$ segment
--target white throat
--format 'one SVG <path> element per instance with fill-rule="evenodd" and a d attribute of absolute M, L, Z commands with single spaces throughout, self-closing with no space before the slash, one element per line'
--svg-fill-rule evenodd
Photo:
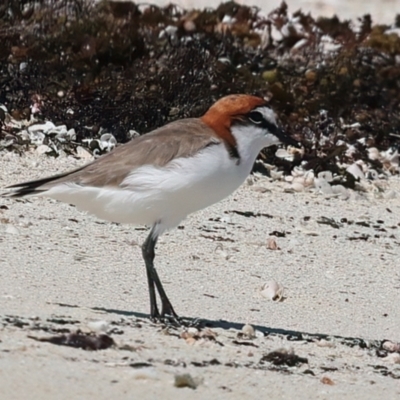
<path fill-rule="evenodd" d="M 249 173 L 250 173 L 257 156 L 263 148 L 268 147 L 272 145 L 279 144 L 278 138 L 274 135 L 266 132 L 265 129 L 251 125 L 236 125 L 231 128 L 232 135 L 235 137 L 237 144 L 237 149 L 240 156 L 240 163 L 246 165 Z"/>

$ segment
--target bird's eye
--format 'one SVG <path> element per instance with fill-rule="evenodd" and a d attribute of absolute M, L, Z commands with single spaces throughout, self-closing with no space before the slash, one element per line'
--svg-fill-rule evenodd
<path fill-rule="evenodd" d="M 264 120 L 263 114 L 258 111 L 253 111 L 248 114 L 248 116 L 249 120 L 254 123 L 257 124 L 261 124 Z"/>

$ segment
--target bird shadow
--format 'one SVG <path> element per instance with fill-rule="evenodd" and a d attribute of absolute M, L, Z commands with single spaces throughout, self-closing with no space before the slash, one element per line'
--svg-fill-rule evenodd
<path fill-rule="evenodd" d="M 334 341 L 350 347 L 356 347 L 372 349 L 381 349 L 382 345 L 385 340 L 371 340 L 355 337 L 336 335 L 325 333 L 320 333 L 291 330 L 280 328 L 276 328 L 260 325 L 252 325 L 254 329 L 261 332 L 266 336 L 278 336 L 286 338 L 289 341 L 294 341 L 317 342 L 322 340 Z M 218 328 L 226 330 L 234 329 L 240 332 L 245 324 L 241 322 L 228 321 L 220 319 L 214 320 L 203 318 L 181 317 L 182 326 L 196 326 L 212 328 Z M 142 313 L 138 312 L 104 308 L 100 307 L 93 307 L 92 310 L 97 311 L 120 315 L 126 317 L 134 317 L 145 320 L 150 320 L 149 314 Z"/>

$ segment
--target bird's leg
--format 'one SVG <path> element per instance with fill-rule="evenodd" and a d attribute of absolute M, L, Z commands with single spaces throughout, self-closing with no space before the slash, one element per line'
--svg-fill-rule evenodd
<path fill-rule="evenodd" d="M 152 319 L 159 319 L 165 317 L 171 317 L 175 320 L 180 319 L 174 310 L 170 301 L 167 296 L 154 266 L 154 262 L 155 254 L 154 250 L 158 237 L 154 237 L 154 226 L 142 247 L 142 252 L 146 267 L 150 298 L 150 315 Z M 161 315 L 159 312 L 157 307 L 155 291 L 155 287 L 156 287 L 160 296 L 162 306 Z"/>
<path fill-rule="evenodd" d="M 171 318 L 179 322 L 179 317 L 174 310 L 172 305 L 166 294 L 161 282 L 159 278 L 156 270 L 154 269 L 155 274 L 154 278 L 154 282 L 157 288 L 161 301 L 162 304 L 161 317 L 173 317 Z"/>
<path fill-rule="evenodd" d="M 155 271 L 153 262 L 154 260 L 155 254 L 154 250 L 157 239 L 152 237 L 152 230 L 149 235 L 145 241 L 142 246 L 142 253 L 145 263 L 148 282 L 148 287 L 150 298 L 150 318 L 156 320 L 160 318 L 160 314 L 157 305 L 156 295 L 155 290 L 154 273 Z"/>

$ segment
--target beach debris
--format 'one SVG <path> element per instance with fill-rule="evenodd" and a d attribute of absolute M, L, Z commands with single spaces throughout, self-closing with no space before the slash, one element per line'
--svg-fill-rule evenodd
<path fill-rule="evenodd" d="M 389 352 L 396 352 L 400 353 L 400 343 L 395 342 L 391 341 L 384 341 L 382 345 L 382 349 L 383 349 Z"/>
<path fill-rule="evenodd" d="M 181 332 L 180 337 L 186 341 L 186 343 L 192 345 L 198 343 L 196 344 L 201 344 L 207 342 L 214 342 L 218 343 L 216 339 L 217 337 L 217 333 L 211 329 L 207 328 L 201 330 L 194 327 L 190 327 Z"/>
<path fill-rule="evenodd" d="M 272 236 L 271 236 L 267 238 L 266 245 L 267 249 L 272 250 L 280 250 L 279 246 L 277 245 L 276 238 Z"/>
<path fill-rule="evenodd" d="M 192 377 L 192 375 L 188 373 L 183 373 L 185 374 L 175 374 L 174 379 L 174 386 L 178 388 L 183 388 L 188 387 L 192 389 L 196 389 L 201 382 L 201 379 Z"/>
<path fill-rule="evenodd" d="M 99 334 L 99 335 L 77 331 L 76 333 L 72 333 L 64 335 L 58 335 L 47 337 L 38 337 L 30 335 L 28 337 L 34 340 L 42 342 L 46 342 L 58 345 L 66 346 L 83 349 L 84 350 L 101 350 L 109 348 L 115 344 L 114 340 L 109 336 L 105 334 Z"/>
<path fill-rule="evenodd" d="M 93 332 L 99 333 L 102 332 L 106 332 L 108 331 L 110 327 L 110 323 L 108 321 L 102 320 L 98 320 L 96 321 L 91 321 L 87 323 L 87 327 Z"/>
<path fill-rule="evenodd" d="M 259 363 L 263 364 L 261 363 L 269 362 L 276 366 L 280 366 L 284 365 L 289 367 L 298 366 L 304 363 L 308 363 L 308 359 L 297 355 L 294 353 L 293 349 L 279 349 L 263 355 L 259 362 Z"/>
<path fill-rule="evenodd" d="M 272 280 L 263 284 L 260 291 L 261 296 L 265 298 L 269 299 L 273 301 L 282 301 L 284 298 L 284 287 L 278 283 L 274 280 Z"/>
<path fill-rule="evenodd" d="M 320 381 L 322 381 L 320 382 L 326 385 L 332 385 L 330 386 L 334 385 L 334 381 L 330 378 L 326 376 L 322 377 Z"/>
<path fill-rule="evenodd" d="M 240 334 L 241 332 L 241 337 L 252 339 L 256 337 L 255 330 L 253 326 L 249 324 L 245 324 L 242 328 Z"/>

